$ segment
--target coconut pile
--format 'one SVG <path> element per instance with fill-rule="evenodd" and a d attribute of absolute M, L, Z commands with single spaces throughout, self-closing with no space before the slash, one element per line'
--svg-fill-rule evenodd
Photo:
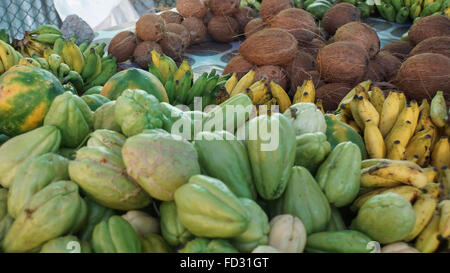
<path fill-rule="evenodd" d="M 323 16 L 321 28 L 317 26 L 315 18 L 305 10 L 292 8 L 290 0 L 262 0 L 260 17 L 252 20 L 244 27 L 246 39 L 239 48 L 239 54 L 229 61 L 224 73 L 236 73 L 239 78 L 253 68 L 256 73 L 256 80 L 263 78 L 273 80 L 282 86 L 292 98 L 297 88 L 306 80 L 312 79 L 317 90 L 317 97 L 323 100 L 325 110 L 335 110 L 339 102 L 355 84 L 369 79 L 385 90 L 396 89 L 404 91 L 408 98 L 419 100 L 426 98 L 431 99 L 437 91 L 444 91 L 448 102 L 450 98 L 450 19 L 443 15 L 432 15 L 418 20 L 409 31 L 409 42 L 403 41 L 390 42 L 381 50 L 379 37 L 374 29 L 360 20 L 359 10 L 351 4 L 345 3 L 336 4 Z"/>
<path fill-rule="evenodd" d="M 243 35 L 244 29 L 248 22 L 257 17 L 256 11 L 248 7 L 240 7 L 240 0 L 210 0 L 209 4 L 203 0 L 178 0 L 176 6 L 178 12 L 172 11 L 166 11 L 160 14 L 144 14 L 136 23 L 136 33 L 129 31 L 125 31 L 118 34 L 113 38 L 109 47 L 109 53 L 115 56 L 120 63 L 129 60 L 134 60 L 142 69 L 147 69 L 151 63 L 151 51 L 155 50 L 160 53 L 163 53 L 177 61 L 181 61 L 185 51 L 189 46 L 201 43 L 206 41 L 208 36 L 218 42 L 229 43 Z"/>

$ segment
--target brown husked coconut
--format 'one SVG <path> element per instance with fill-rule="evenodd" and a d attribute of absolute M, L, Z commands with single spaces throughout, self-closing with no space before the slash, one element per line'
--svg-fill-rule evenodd
<path fill-rule="evenodd" d="M 118 63 L 123 62 L 131 58 L 135 49 L 137 45 L 137 41 L 136 36 L 133 32 L 129 31 L 124 31 L 117 34 L 111 41 L 108 48 L 108 53 L 113 55 L 116 59 Z"/>
<path fill-rule="evenodd" d="M 167 25 L 168 24 L 172 23 L 177 24 L 181 24 L 183 20 L 183 16 L 181 15 L 177 12 L 169 10 L 162 13 L 160 15 Z"/>
<path fill-rule="evenodd" d="M 223 74 L 229 74 L 236 73 L 238 78 L 240 79 L 241 78 L 252 69 L 253 69 L 254 65 L 249 62 L 239 55 L 238 55 L 234 57 L 227 63 L 227 64 L 223 72 Z"/>
<path fill-rule="evenodd" d="M 316 69 L 315 60 L 313 56 L 304 50 L 300 50 L 297 54 L 293 59 L 293 60 L 286 65 L 285 66 L 291 85 L 291 91 L 295 92 L 296 87 L 302 85 L 303 82 L 311 77 L 310 71 L 314 71 Z"/>
<path fill-rule="evenodd" d="M 299 86 L 302 86 L 303 83 L 308 80 L 312 80 L 315 87 L 317 88 L 323 85 L 324 84 L 321 80 L 320 73 L 316 70 L 310 70 L 298 69 L 296 75 L 295 73 L 294 77 L 290 77 L 290 87 L 289 96 L 293 97 L 295 95 L 296 91 Z"/>
<path fill-rule="evenodd" d="M 178 0 L 176 4 L 176 8 L 179 13 L 185 18 L 195 16 L 193 17 L 203 18 L 206 14 L 208 10 L 208 9 L 207 5 L 204 0 Z"/>
<path fill-rule="evenodd" d="M 314 38 L 319 37 L 319 28 L 316 26 L 314 17 L 308 12 L 302 9 L 294 8 L 290 8 L 282 11 L 272 18 L 269 22 L 270 27 L 284 29 L 288 31 L 301 43 L 309 42 Z"/>
<path fill-rule="evenodd" d="M 182 40 L 183 47 L 186 49 L 190 44 L 190 35 L 188 30 L 184 25 L 178 24 L 170 23 L 166 25 L 166 32 L 171 32 L 176 34 L 179 35 Z"/>
<path fill-rule="evenodd" d="M 267 81 L 268 82 L 273 81 L 278 84 L 284 89 L 287 90 L 289 81 L 287 74 L 284 68 L 283 68 L 279 66 L 271 65 L 267 65 L 265 66 L 261 66 L 256 68 L 255 71 L 255 76 L 254 81 L 258 81 L 262 79 L 266 79 Z"/>
<path fill-rule="evenodd" d="M 337 110 L 340 102 L 348 93 L 353 88 L 351 84 L 345 83 L 330 83 L 322 86 L 316 90 L 316 98 L 322 100 L 324 109 L 326 111 L 333 111 Z"/>
<path fill-rule="evenodd" d="M 431 37 L 422 41 L 415 46 L 408 56 L 408 58 L 412 56 L 424 53 L 434 53 L 441 54 L 449 58 L 450 58 L 450 36 L 439 36 L 437 37 Z"/>
<path fill-rule="evenodd" d="M 335 42 L 324 47 L 320 50 L 316 59 L 316 63 L 318 67 L 318 70 L 322 78 L 326 82 L 334 82 L 354 84 L 363 81 L 367 72 L 370 61 L 366 50 L 358 44 L 349 42 Z"/>
<path fill-rule="evenodd" d="M 437 91 L 442 91 L 446 94 L 446 98 L 450 98 L 450 58 L 440 54 L 432 53 L 423 53 L 409 58 L 401 65 L 394 82 L 400 90 L 402 90 L 408 98 L 420 101 L 425 98 L 431 100 Z"/>
<path fill-rule="evenodd" d="M 248 22 L 244 29 L 244 32 L 247 39 L 250 35 L 251 35 L 265 28 L 266 25 L 261 18 L 255 18 Z"/>
<path fill-rule="evenodd" d="M 159 43 L 164 53 L 176 61 L 181 61 L 182 59 L 183 54 L 185 50 L 182 39 L 179 35 L 171 32 L 168 32 L 164 33 L 163 37 L 159 42 Z"/>
<path fill-rule="evenodd" d="M 140 18 L 136 23 L 136 33 L 141 40 L 146 41 L 159 41 L 162 37 L 165 30 L 165 23 L 161 16 L 156 14 L 147 13 L 140 17 Z"/>
<path fill-rule="evenodd" d="M 372 58 L 379 52 L 380 48 L 380 41 L 378 36 L 375 30 L 367 24 L 359 22 L 350 22 L 338 28 L 334 36 L 334 41 L 337 42 L 345 41 L 359 44 L 366 49 L 368 53 L 370 58 Z"/>
<path fill-rule="evenodd" d="M 207 13 L 203 18 L 203 22 L 205 26 L 207 26 L 210 20 L 214 15 L 209 9 Z"/>
<path fill-rule="evenodd" d="M 282 65 L 292 60 L 298 52 L 298 43 L 294 36 L 289 33 L 289 32 L 282 29 L 274 28 L 268 28 L 257 32 L 252 35 L 241 44 L 238 51 L 248 61 L 257 65 Z"/>
<path fill-rule="evenodd" d="M 334 35 L 337 29 L 342 26 L 350 22 L 356 21 L 360 21 L 360 12 L 358 8 L 349 3 L 338 3 L 338 4 L 330 8 L 324 15 L 322 19 L 322 24 L 326 32 L 327 32 L 331 35 Z"/>
<path fill-rule="evenodd" d="M 209 6 L 213 14 L 218 15 L 231 15 L 235 13 L 238 9 L 240 6 L 240 0 L 210 0 Z"/>
<path fill-rule="evenodd" d="M 191 41 L 191 45 L 200 43 L 205 41 L 207 33 L 207 29 L 202 20 L 196 17 L 188 17 L 190 18 L 185 18 L 185 19 L 182 23 L 182 25 L 186 27 L 188 30 L 190 35 Z"/>
<path fill-rule="evenodd" d="M 152 62 L 152 57 L 151 53 L 153 49 L 162 55 L 163 51 L 161 47 L 157 42 L 151 41 L 145 41 L 140 43 L 136 46 L 136 47 L 133 54 L 134 61 L 143 69 L 148 69 L 149 66 Z"/>
<path fill-rule="evenodd" d="M 237 21 L 233 17 L 227 16 L 215 16 L 208 22 L 208 32 L 214 40 L 219 42 L 228 43 L 232 41 L 238 37 L 239 33 L 239 25 Z"/>
<path fill-rule="evenodd" d="M 239 33 L 244 33 L 245 28 L 249 22 L 257 17 L 257 13 L 252 9 L 248 7 L 242 7 L 238 9 L 233 16 L 235 18 L 239 25 Z"/>
<path fill-rule="evenodd" d="M 394 41 L 389 43 L 382 48 L 381 51 L 387 51 L 391 53 L 394 56 L 398 58 L 402 61 L 403 61 L 413 48 L 412 44 L 411 43 L 407 41 L 400 40 L 398 41 Z"/>
<path fill-rule="evenodd" d="M 387 51 L 381 51 L 371 60 L 369 65 L 367 77 L 366 78 L 371 80 L 374 82 L 379 82 L 390 81 L 396 74 L 401 65 L 401 61 L 396 57 Z"/>
<path fill-rule="evenodd" d="M 321 39 L 319 38 L 314 38 L 314 39 L 307 43 L 300 43 L 299 46 L 301 49 L 310 54 L 315 58 L 317 55 L 320 49 L 327 45 L 327 43 Z"/>
<path fill-rule="evenodd" d="M 408 32 L 408 38 L 412 43 L 417 44 L 426 39 L 431 37 L 442 36 L 450 36 L 450 18 L 444 15 L 433 15 L 429 16 L 423 17 L 414 23 L 411 27 Z"/>
<path fill-rule="evenodd" d="M 262 19 L 266 22 L 283 10 L 288 9 L 293 7 L 292 2 L 289 0 L 263 0 L 261 4 L 260 11 L 260 15 Z"/>

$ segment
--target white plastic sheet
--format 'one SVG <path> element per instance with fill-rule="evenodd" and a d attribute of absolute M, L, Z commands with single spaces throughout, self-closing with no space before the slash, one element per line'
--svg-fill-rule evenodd
<path fill-rule="evenodd" d="M 55 7 L 61 18 L 63 21 L 68 15 L 76 14 L 84 20 L 96 31 L 109 28 L 115 26 L 128 22 L 135 21 L 139 18 L 139 15 L 129 0 L 54 0 Z"/>

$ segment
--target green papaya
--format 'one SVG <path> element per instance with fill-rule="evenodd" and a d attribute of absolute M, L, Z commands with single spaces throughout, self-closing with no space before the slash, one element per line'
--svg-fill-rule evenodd
<path fill-rule="evenodd" d="M 345 206 L 353 202 L 359 192 L 360 186 L 361 160 L 360 150 L 356 144 L 349 142 L 344 142 L 337 145 L 335 149 L 330 154 L 327 159 L 323 162 L 316 174 L 316 180 L 324 192 L 329 202 L 337 207 Z"/>
<path fill-rule="evenodd" d="M 6 252 L 29 252 L 39 247 L 46 242 L 65 234 L 72 229 L 80 210 L 82 200 L 79 194 L 79 189 L 77 185 L 70 181 L 58 181 L 52 183 L 33 195 L 24 208 L 18 215 L 16 219 L 13 223 L 3 242 L 3 250 Z"/>
<path fill-rule="evenodd" d="M 121 155 L 121 151 L 124 144 L 126 140 L 125 136 L 115 131 L 104 129 L 99 129 L 91 133 L 89 138 L 87 142 L 87 147 L 105 147 L 109 149 L 119 155 Z"/>
<path fill-rule="evenodd" d="M 200 238 L 196 238 L 186 244 L 183 248 L 178 251 L 181 253 L 239 253 L 237 249 L 233 247 L 233 245 L 227 241 L 222 239 L 212 239 Z"/>
<path fill-rule="evenodd" d="M 247 144 L 249 157 L 253 173 L 254 180 L 257 192 L 263 199 L 270 200 L 274 200 L 280 197 L 283 193 L 290 177 L 295 158 L 295 149 L 296 145 L 295 138 L 295 133 L 290 121 L 283 115 L 276 113 L 270 116 L 262 115 L 253 119 L 248 123 L 249 137 Z M 266 132 L 261 132 L 264 128 L 268 128 Z"/>
<path fill-rule="evenodd" d="M 202 132 L 197 135 L 194 145 L 198 153 L 200 165 L 205 175 L 217 178 L 227 185 L 230 190 L 239 197 L 243 197 L 251 199 L 256 199 L 256 191 L 253 182 L 251 169 L 246 148 L 242 142 L 238 141 L 234 135 L 225 131 L 218 132 Z"/>
<path fill-rule="evenodd" d="M 200 167 L 198 161 L 198 156 L 193 144 L 185 140 L 177 138 L 169 134 L 140 134 L 135 136 L 128 138 L 122 149 L 123 160 L 127 169 L 127 173 L 151 196 L 156 199 L 164 201 L 169 201 L 173 200 L 173 195 L 176 189 L 187 182 L 190 177 L 200 173 Z"/>
<path fill-rule="evenodd" d="M 142 246 L 142 253 L 171 253 L 172 251 L 170 247 L 166 241 L 165 242 L 164 238 L 157 234 L 147 234 L 149 235 L 141 236 L 140 239 Z"/>
<path fill-rule="evenodd" d="M 92 251 L 90 245 L 85 241 L 80 241 L 77 237 L 72 235 L 67 235 L 69 236 L 59 237 L 51 240 L 45 243 L 40 250 L 40 253 L 91 253 Z"/>
<path fill-rule="evenodd" d="M 93 117 L 93 124 L 94 130 L 102 129 L 106 129 L 118 132 L 121 132 L 121 128 L 119 124 L 116 122 L 115 117 L 115 109 L 116 101 L 112 101 L 105 104 L 104 104 L 95 111 Z"/>
<path fill-rule="evenodd" d="M 296 151 L 295 166 L 302 166 L 308 169 L 311 174 L 315 174 L 320 164 L 324 161 L 331 150 L 331 146 L 327 140 L 326 135 L 321 132 L 314 133 L 307 133 L 296 137 Z"/>
<path fill-rule="evenodd" d="M 367 236 L 357 231 L 351 230 L 347 230 L 343 231 L 331 231 L 315 233 L 308 236 L 306 247 L 306 251 L 315 253 L 319 252 L 334 253 L 369 253 L 373 250 L 370 243 L 372 240 Z"/>
<path fill-rule="evenodd" d="M 331 209 L 327 199 L 317 183 L 305 167 L 298 166 L 292 167 L 292 174 L 284 193 L 278 200 L 273 201 L 271 213 L 272 217 L 282 214 L 290 214 L 299 218 L 302 222 L 308 234 L 316 232 L 323 231 L 326 227 L 331 215 Z"/>
<path fill-rule="evenodd" d="M 134 181 L 130 179 L 126 172 L 125 166 L 121 157 L 111 150 L 104 147 L 84 147 L 77 152 L 76 159 L 69 162 L 69 174 L 72 180 L 76 182 L 91 199 L 106 207 L 121 210 L 129 210 L 143 208 L 150 204 L 152 200 Z"/>
<path fill-rule="evenodd" d="M 172 246 L 177 246 L 186 244 L 193 236 L 181 223 L 178 216 L 177 208 L 175 202 L 162 202 L 160 206 L 160 214 L 161 234 L 167 243 Z"/>
<path fill-rule="evenodd" d="M 96 225 L 102 221 L 109 219 L 111 216 L 115 215 L 115 211 L 112 209 L 103 206 L 93 201 L 87 197 L 85 197 L 84 200 L 86 204 L 87 208 L 87 215 L 86 220 L 83 227 L 78 233 L 80 239 L 84 241 L 90 241 L 92 236 L 92 232 Z"/>
<path fill-rule="evenodd" d="M 336 207 L 332 206 L 331 207 L 331 216 L 326 228 L 326 231 L 339 231 L 346 230 L 346 226 L 339 211 Z"/>
<path fill-rule="evenodd" d="M 241 202 L 246 210 L 250 219 L 249 224 L 247 230 L 243 233 L 232 239 L 231 242 L 240 252 L 244 252 L 249 253 L 259 245 L 266 245 L 269 241 L 268 236 L 270 228 L 268 217 L 259 205 L 254 201 L 250 199 L 244 198 L 240 198 Z"/>
<path fill-rule="evenodd" d="M 142 248 L 141 243 L 138 235 L 131 225 L 126 220 L 119 216 L 115 215 L 108 219 L 97 224 L 93 231 L 91 244 L 95 253 L 142 253 Z"/>
<path fill-rule="evenodd" d="M 0 185 L 6 188 L 9 187 L 21 164 L 27 160 L 51 152 L 56 152 L 59 148 L 61 140 L 61 132 L 54 126 L 43 126 L 10 139 L 0 147 Z"/>
<path fill-rule="evenodd" d="M 236 237 L 247 230 L 249 223 L 249 217 L 244 206 L 240 201 L 228 188 L 224 183 L 217 179 L 201 175 L 195 175 L 189 179 L 189 183 L 178 188 L 175 192 L 175 201 L 177 208 L 179 220 L 191 233 L 199 237 L 226 238 Z"/>
<path fill-rule="evenodd" d="M 12 182 L 9 189 L 8 204 L 8 213 L 14 218 L 16 218 L 25 205 L 34 194 L 52 182 L 69 179 L 68 168 L 69 161 L 63 157 L 53 153 L 49 153 L 38 157 L 29 159 L 22 164 Z"/>
<path fill-rule="evenodd" d="M 111 101 L 107 98 L 99 94 L 91 94 L 89 95 L 83 95 L 81 98 L 84 100 L 91 110 L 92 111 L 96 111 L 98 108 L 106 103 L 110 102 Z"/>
<path fill-rule="evenodd" d="M 8 190 L 3 188 L 0 188 L 0 249 L 2 249 L 2 244 L 3 240 L 10 228 L 14 220 L 8 213 L 7 210 L 7 204 Z"/>
<path fill-rule="evenodd" d="M 48 112 L 44 120 L 44 125 L 52 125 L 57 127 L 61 132 L 61 145 L 68 148 L 74 148 L 78 147 L 93 128 L 93 114 L 88 105 L 79 97 L 69 92 L 65 92 L 64 94 L 57 96 L 52 103 Z"/>
<path fill-rule="evenodd" d="M 116 102 L 114 116 L 116 121 L 120 126 L 123 133 L 129 137 L 136 135 L 147 129 L 163 128 L 163 114 L 158 99 L 154 96 L 149 94 L 145 91 L 137 89 L 133 90 L 128 89 L 123 92 Z"/>

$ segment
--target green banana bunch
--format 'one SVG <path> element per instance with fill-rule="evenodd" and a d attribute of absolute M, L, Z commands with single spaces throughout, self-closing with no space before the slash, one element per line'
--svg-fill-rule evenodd
<path fill-rule="evenodd" d="M 116 58 L 111 56 L 110 57 L 103 59 L 101 63 L 101 72 L 94 76 L 91 76 L 85 83 L 84 90 L 87 90 L 95 86 L 102 86 L 115 74 L 117 69 L 117 65 Z"/>

